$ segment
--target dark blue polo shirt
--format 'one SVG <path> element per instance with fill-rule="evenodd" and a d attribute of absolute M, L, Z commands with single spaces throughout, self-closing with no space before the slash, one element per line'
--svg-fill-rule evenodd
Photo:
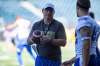
<path fill-rule="evenodd" d="M 43 35 L 45 35 L 51 37 L 53 39 L 66 39 L 65 30 L 63 25 L 61 25 L 63 24 L 57 21 L 58 20 L 54 20 L 50 23 L 52 24 L 47 25 L 43 23 L 45 22 L 42 22 L 45 20 L 41 20 L 41 21 L 35 23 L 32 28 L 32 29 L 30 34 L 31 36 L 34 30 L 38 30 L 42 31 Z M 44 45 L 40 43 L 41 44 L 37 44 L 37 47 L 38 55 L 41 56 L 45 57 L 52 60 L 61 60 L 61 51 L 60 46 L 56 46 L 49 42 L 49 43 Z"/>

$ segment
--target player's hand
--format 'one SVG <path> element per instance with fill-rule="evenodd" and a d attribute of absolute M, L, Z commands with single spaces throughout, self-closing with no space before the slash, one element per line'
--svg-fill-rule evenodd
<path fill-rule="evenodd" d="M 61 66 L 72 66 L 72 63 L 70 61 L 66 61 L 62 63 Z"/>
<path fill-rule="evenodd" d="M 72 66 L 72 64 L 63 64 L 60 66 Z"/>

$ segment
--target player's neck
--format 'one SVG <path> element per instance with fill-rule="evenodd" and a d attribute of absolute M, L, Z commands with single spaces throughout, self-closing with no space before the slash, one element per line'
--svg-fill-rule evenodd
<path fill-rule="evenodd" d="M 81 16 L 79 17 L 84 16 L 88 15 L 88 12 L 81 11 L 80 15 Z"/>

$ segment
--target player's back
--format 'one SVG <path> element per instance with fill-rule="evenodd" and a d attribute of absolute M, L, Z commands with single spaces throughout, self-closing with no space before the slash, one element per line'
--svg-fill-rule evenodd
<path fill-rule="evenodd" d="M 78 21 L 78 23 L 76 27 L 76 53 L 77 57 L 82 57 L 82 52 L 83 44 L 82 40 L 85 39 L 81 36 L 80 31 L 80 29 L 84 27 L 88 27 L 91 28 L 92 32 L 92 38 L 91 36 L 92 41 L 91 44 L 92 42 L 90 49 L 90 56 L 92 54 L 96 54 L 96 46 L 98 45 L 94 44 L 96 42 L 96 38 L 98 31 L 97 32 L 98 28 L 97 24 L 91 17 L 87 16 L 82 16 L 84 17 L 80 17 Z"/>

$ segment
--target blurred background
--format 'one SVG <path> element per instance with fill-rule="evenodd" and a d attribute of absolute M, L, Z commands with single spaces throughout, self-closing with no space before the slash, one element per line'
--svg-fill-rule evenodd
<path fill-rule="evenodd" d="M 28 21 L 32 24 L 41 19 L 42 19 L 42 12 L 41 10 L 46 3 L 51 3 L 55 5 L 55 12 L 56 10 L 54 17 L 56 19 L 64 24 L 66 30 L 67 40 L 67 44 L 66 46 L 62 48 L 62 60 L 64 61 L 69 59 L 73 57 L 74 55 L 75 57 L 74 48 L 75 43 L 74 45 L 75 38 L 74 34 L 75 30 L 75 25 L 77 20 L 76 11 L 76 0 L 0 0 L 0 66 L 18 66 L 18 63 L 16 57 L 16 49 L 14 45 L 10 42 L 10 39 L 14 34 L 14 32 L 12 31 L 15 27 L 16 23 L 19 18 L 23 19 L 24 21 Z M 99 12 L 100 6 L 99 6 L 100 4 L 100 0 L 90 0 L 91 2 L 91 6 L 92 4 L 90 11 L 93 11 L 95 15 L 95 19 L 98 23 L 99 25 L 100 23 L 100 10 Z M 23 55 L 24 63 L 25 61 L 25 66 L 34 66 L 34 63 L 27 53 L 28 52 L 24 51 Z M 7 39 L 8 37 L 9 39 Z M 20 23 L 21 25 L 21 22 Z"/>

